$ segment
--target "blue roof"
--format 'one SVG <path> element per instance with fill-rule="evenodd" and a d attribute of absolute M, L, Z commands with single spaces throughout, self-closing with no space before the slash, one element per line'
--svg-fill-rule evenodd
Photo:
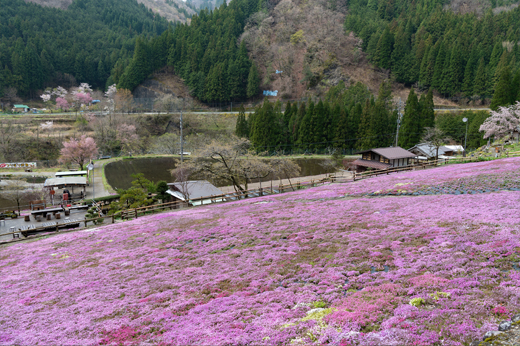
<path fill-rule="evenodd" d="M 92 100 L 92 103 L 98 103 L 101 101 L 99 100 Z"/>

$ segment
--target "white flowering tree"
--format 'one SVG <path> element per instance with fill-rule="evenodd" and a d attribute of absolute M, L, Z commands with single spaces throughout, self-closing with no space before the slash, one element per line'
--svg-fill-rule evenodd
<path fill-rule="evenodd" d="M 42 95 L 39 95 L 45 103 L 49 105 L 50 109 L 52 106 L 52 102 L 54 101 L 57 108 L 61 109 L 66 110 L 70 107 L 69 103 L 66 98 L 67 98 L 68 92 L 65 88 L 59 86 L 56 88 L 47 88 Z"/>
<path fill-rule="evenodd" d="M 87 83 L 81 83 L 79 87 L 73 89 L 71 93 L 72 95 L 72 101 L 73 107 L 76 111 L 76 112 L 84 106 L 85 106 L 89 105 L 92 100 L 92 95 L 91 97 L 92 90 L 91 86 Z"/>
<path fill-rule="evenodd" d="M 114 102 L 117 91 L 116 84 L 112 84 L 114 85 L 109 86 L 106 92 L 105 91 L 105 96 L 108 100 L 109 105 L 108 108 L 109 112 L 113 112 L 115 108 L 115 102 Z"/>
<path fill-rule="evenodd" d="M 499 139 L 510 133 L 517 128 L 520 123 L 520 102 L 517 101 L 516 104 L 506 107 L 501 107 L 496 111 L 491 111 L 490 115 L 479 128 L 479 132 L 484 132 L 484 138 L 488 138 L 493 136 L 497 139 Z"/>

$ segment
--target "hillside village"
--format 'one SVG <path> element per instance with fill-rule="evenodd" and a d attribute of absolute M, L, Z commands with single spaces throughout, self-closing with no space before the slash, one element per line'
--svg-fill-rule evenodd
<path fill-rule="evenodd" d="M 0 345 L 142 345 L 496 345 L 518 345 L 520 313 L 520 242 L 516 209 L 520 196 L 520 53 L 519 6 L 515 1 L 308 0 L 0 0 L 0 258 L 1 278 Z"/>

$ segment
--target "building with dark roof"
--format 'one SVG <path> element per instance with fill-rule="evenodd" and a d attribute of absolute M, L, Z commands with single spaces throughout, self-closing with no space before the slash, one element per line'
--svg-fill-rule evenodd
<path fill-rule="evenodd" d="M 211 196 L 222 196 L 224 193 L 216 187 L 207 181 L 202 180 L 200 181 L 190 181 L 182 182 L 168 183 L 169 188 L 166 192 L 171 195 L 174 199 L 186 202 L 192 205 L 207 204 L 212 203 Z M 217 200 L 220 201 L 221 199 Z"/>
<path fill-rule="evenodd" d="M 358 152 L 363 158 L 355 160 L 352 164 L 357 172 L 361 172 L 371 168 L 381 170 L 400 167 L 405 167 L 413 163 L 411 159 L 416 158 L 416 155 L 400 147 L 389 147 L 385 148 L 377 148 Z"/>
<path fill-rule="evenodd" d="M 438 149 L 435 145 L 427 143 L 420 143 L 409 149 L 408 150 L 413 153 L 417 155 L 418 159 L 425 160 L 435 159 L 436 157 L 441 158 L 445 158 L 448 156 L 454 156 L 454 150 L 446 146 L 439 146 Z"/>

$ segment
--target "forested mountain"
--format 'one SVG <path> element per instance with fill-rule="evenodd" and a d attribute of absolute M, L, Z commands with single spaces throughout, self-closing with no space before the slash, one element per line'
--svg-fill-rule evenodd
<path fill-rule="evenodd" d="M 159 35 L 168 29 L 168 22 L 163 18 L 157 16 L 134 0 L 76 0 L 65 10 L 41 6 L 19 0 L 0 0 L 0 93 L 4 94 L 9 87 L 11 94 L 14 88 L 22 97 L 34 97 L 36 92 L 48 86 L 63 85 L 74 85 L 78 82 L 86 82 L 97 88 L 103 88 L 112 82 L 110 75 L 119 76 L 133 53 L 136 37 L 151 37 Z"/>
<path fill-rule="evenodd" d="M 391 71 L 396 81 L 409 85 L 415 84 L 421 89 L 433 88 L 446 97 L 462 98 L 481 100 L 493 97 L 492 107 L 511 103 L 520 97 L 520 44 L 520 7 L 511 7 L 509 11 L 489 10 L 482 15 L 478 15 L 474 12 L 459 14 L 445 8 L 446 0 L 349 0 L 349 12 L 345 22 L 345 29 L 353 32 L 363 39 L 362 49 L 369 55 L 371 61 L 380 68 Z M 495 1 L 493 5 L 501 5 Z"/>
<path fill-rule="evenodd" d="M 182 77 L 191 90 L 192 95 L 200 100 L 208 102 L 219 101 L 240 100 L 258 94 L 258 77 L 255 65 L 251 63 L 244 44 L 238 45 L 236 40 L 242 33 L 247 18 L 259 9 L 257 0 L 234 0 L 228 5 L 224 4 L 214 11 L 202 10 L 199 15 L 193 17 L 190 25 L 185 24 L 179 25 L 172 31 L 165 32 L 161 35 L 150 40 L 141 39 L 137 41 L 136 48 L 132 60 L 121 77 L 114 75 L 114 80 L 119 88 L 132 90 L 152 72 L 167 65 L 173 67 L 176 74 Z"/>
<path fill-rule="evenodd" d="M 196 9 L 200 7 L 201 8 L 209 7 L 213 8 L 211 3 L 201 3 L 197 5 L 191 1 L 175 0 L 136 0 L 155 13 L 173 22 L 187 22 L 191 16 L 197 12 Z M 25 0 L 26 2 L 30 2 L 44 6 L 45 6 L 63 9 L 67 9 L 69 5 L 74 1 L 72 0 Z"/>

